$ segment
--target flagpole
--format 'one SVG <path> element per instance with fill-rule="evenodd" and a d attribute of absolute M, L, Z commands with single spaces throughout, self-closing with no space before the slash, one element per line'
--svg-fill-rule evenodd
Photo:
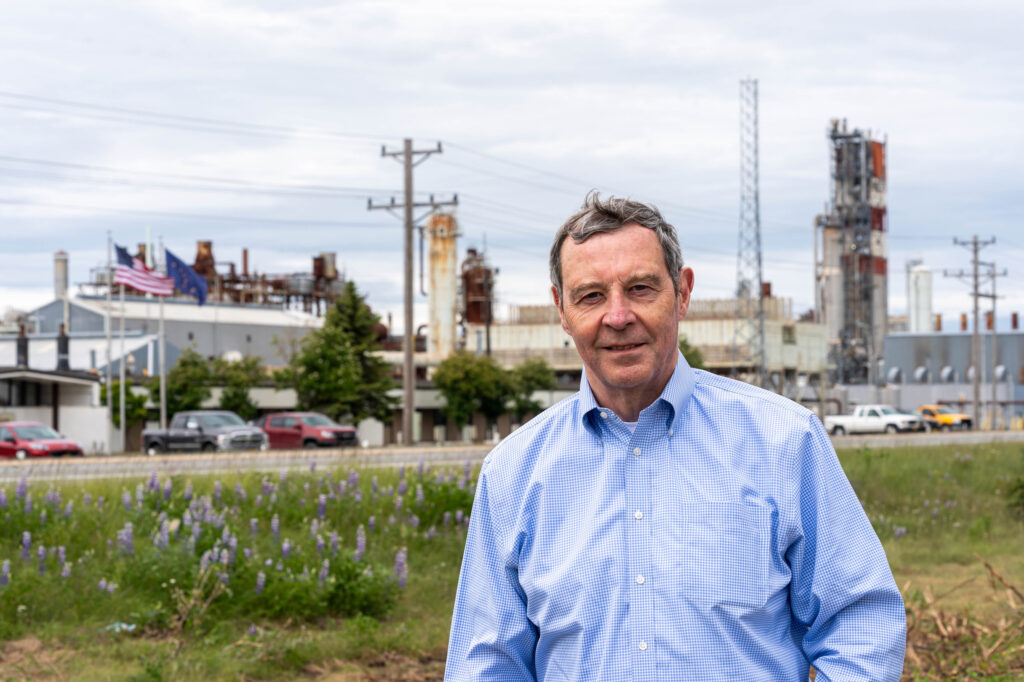
<path fill-rule="evenodd" d="M 164 296 L 159 296 L 159 323 L 158 330 L 160 390 L 159 393 L 160 429 L 167 429 L 166 414 L 166 375 L 165 358 L 166 354 L 164 324 Z M 162 240 L 162 235 L 159 238 L 160 249 L 162 256 L 161 273 L 166 276 L 167 272 L 166 255 Z"/>
<path fill-rule="evenodd" d="M 127 451 L 126 430 L 126 399 L 125 395 L 126 389 L 125 335 L 125 286 L 122 282 L 120 286 L 120 352 L 119 373 L 120 377 L 119 388 L 120 410 L 120 427 L 122 452 Z"/>
<path fill-rule="evenodd" d="M 111 347 L 111 322 L 110 315 L 112 304 L 112 294 L 113 280 L 111 263 L 112 259 L 112 240 L 111 233 L 108 229 L 108 244 L 107 253 L 108 257 L 106 274 L 107 294 L 107 303 L 105 311 L 106 357 L 107 436 L 106 441 L 106 454 L 111 456 L 112 452 L 113 427 L 112 392 Z"/>

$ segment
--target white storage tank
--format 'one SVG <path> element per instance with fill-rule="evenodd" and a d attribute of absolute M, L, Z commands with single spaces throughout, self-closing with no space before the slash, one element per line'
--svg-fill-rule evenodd
<path fill-rule="evenodd" d="M 908 268 L 907 279 L 908 332 L 921 334 L 932 332 L 934 323 L 932 303 L 932 274 L 930 268 L 919 263 Z"/>

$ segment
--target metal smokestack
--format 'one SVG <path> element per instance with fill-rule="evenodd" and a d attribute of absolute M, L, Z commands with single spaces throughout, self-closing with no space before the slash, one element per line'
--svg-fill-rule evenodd
<path fill-rule="evenodd" d="M 65 371 L 70 370 L 69 357 L 69 339 L 67 334 L 65 325 L 61 323 L 57 340 L 57 365 L 56 369 Z"/>
<path fill-rule="evenodd" d="M 19 333 L 16 342 L 16 366 L 19 368 L 28 368 L 28 338 L 26 334 L 24 325 L 19 325 Z"/>
<path fill-rule="evenodd" d="M 54 294 L 56 299 L 63 301 L 63 324 L 65 328 L 70 328 L 68 296 L 69 278 L 68 255 L 66 251 L 60 250 L 54 254 Z"/>

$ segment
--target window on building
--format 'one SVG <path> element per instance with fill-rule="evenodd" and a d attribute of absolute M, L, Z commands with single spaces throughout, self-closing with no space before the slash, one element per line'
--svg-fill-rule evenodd
<path fill-rule="evenodd" d="M 782 330 L 782 343 L 788 345 L 796 345 L 796 338 L 795 325 L 783 325 Z"/>

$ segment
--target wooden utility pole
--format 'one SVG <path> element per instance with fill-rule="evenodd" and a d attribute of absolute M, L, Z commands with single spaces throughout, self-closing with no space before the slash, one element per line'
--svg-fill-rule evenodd
<path fill-rule="evenodd" d="M 413 168 L 431 155 L 443 151 L 440 142 L 434 149 L 414 150 L 412 138 L 405 138 L 402 151 L 389 151 L 382 145 L 381 156 L 400 159 L 404 167 L 404 202 L 397 203 L 393 196 L 389 204 L 374 204 L 371 199 L 368 203 L 368 210 L 383 209 L 393 213 L 399 208 L 403 208 L 404 236 L 404 304 L 403 361 L 403 402 L 402 439 L 405 445 L 413 445 L 413 417 L 415 410 L 415 387 L 413 297 L 413 237 L 415 226 L 414 209 L 420 207 L 429 208 L 428 215 L 439 207 L 457 205 L 457 196 L 447 202 L 435 202 L 432 195 L 428 202 L 415 203 L 413 195 Z"/>
<path fill-rule="evenodd" d="M 988 240 L 980 240 L 976 234 L 970 241 L 964 241 L 957 238 L 953 240 L 955 245 L 962 246 L 970 249 L 972 253 L 972 269 L 970 275 L 962 269 L 956 272 L 943 270 L 944 277 L 954 277 L 970 282 L 972 289 L 974 327 L 973 331 L 971 349 L 971 363 L 973 371 L 972 387 L 973 391 L 973 418 L 975 428 L 979 428 L 981 423 L 980 394 L 981 357 L 980 348 L 979 299 L 982 295 L 980 288 L 980 276 L 979 269 L 980 263 L 978 256 L 980 249 L 995 243 L 995 236 Z"/>
<path fill-rule="evenodd" d="M 990 359 L 991 404 L 989 412 L 990 418 L 990 429 L 994 431 L 997 427 L 998 408 L 997 403 L 997 382 L 996 371 L 998 364 L 998 344 L 996 313 L 996 284 L 997 278 L 1008 274 L 1005 269 L 1001 272 L 997 271 L 995 262 L 978 262 L 988 269 L 987 276 L 991 283 L 991 293 L 978 293 L 978 297 L 990 298 L 992 302 L 990 338 L 991 351 L 989 361 Z"/>

